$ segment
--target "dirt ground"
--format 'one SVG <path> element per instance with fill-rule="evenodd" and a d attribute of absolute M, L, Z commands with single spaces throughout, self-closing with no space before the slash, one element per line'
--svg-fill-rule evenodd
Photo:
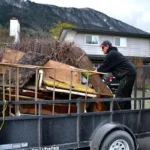
<path fill-rule="evenodd" d="M 137 150 L 150 150 L 150 137 L 146 138 L 138 139 L 139 147 L 139 149 Z"/>

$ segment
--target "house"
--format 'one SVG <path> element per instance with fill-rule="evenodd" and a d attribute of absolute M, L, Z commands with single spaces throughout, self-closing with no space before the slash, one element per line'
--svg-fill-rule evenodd
<path fill-rule="evenodd" d="M 150 63 L 150 34 L 143 31 L 143 33 L 138 33 L 138 31 L 137 29 L 137 33 L 119 32 L 108 30 L 97 30 L 89 29 L 69 28 L 64 28 L 61 33 L 60 36 L 60 41 L 76 42 L 75 43 L 75 44 L 84 50 L 90 58 L 94 64 L 98 64 L 102 62 L 104 58 L 104 55 L 99 46 L 102 42 L 103 40 L 107 40 L 111 41 L 113 45 L 117 47 L 120 52 L 124 55 L 128 57 L 141 58 L 145 61 L 144 62 Z"/>

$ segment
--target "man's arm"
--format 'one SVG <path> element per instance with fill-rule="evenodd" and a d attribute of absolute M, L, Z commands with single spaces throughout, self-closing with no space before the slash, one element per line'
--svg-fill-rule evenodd
<path fill-rule="evenodd" d="M 117 61 L 115 60 L 116 58 L 116 56 L 114 52 L 109 52 L 111 53 L 107 54 L 103 63 L 97 70 L 99 72 L 111 72 L 113 68 L 117 65 Z"/>

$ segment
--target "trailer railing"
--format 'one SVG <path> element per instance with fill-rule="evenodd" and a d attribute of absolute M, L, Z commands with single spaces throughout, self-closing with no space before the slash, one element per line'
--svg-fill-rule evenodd
<path fill-rule="evenodd" d="M 2 80 L 0 85 L 1 87 L 1 98 L 4 102 L 5 101 L 7 96 L 7 103 L 9 107 L 9 115 L 12 114 L 12 105 L 15 110 L 14 114 L 15 116 L 19 116 L 20 114 L 20 110 L 19 106 L 24 104 L 22 104 L 23 96 L 21 102 L 20 99 L 20 89 L 24 89 L 24 87 L 20 84 L 23 83 L 19 80 L 20 76 L 20 72 L 28 73 L 28 72 L 32 70 L 32 75 L 35 74 L 34 82 L 34 86 L 32 87 L 33 95 L 35 96 L 32 96 L 32 101 L 28 100 L 24 103 L 30 105 L 35 105 L 35 115 L 38 115 L 39 111 L 39 106 L 42 107 L 42 102 L 46 104 L 51 104 L 52 106 L 52 113 L 54 116 L 55 112 L 55 104 L 68 104 L 68 114 L 71 114 L 71 104 L 77 104 L 79 100 L 84 106 L 84 112 L 82 113 L 87 113 L 86 109 L 87 107 L 87 103 L 102 102 L 109 102 L 110 104 L 110 110 L 106 111 L 110 111 L 114 110 L 114 103 L 118 101 L 131 101 L 132 103 L 132 110 L 138 110 L 146 108 L 150 108 L 149 101 L 150 94 L 146 91 L 150 86 L 148 86 L 150 82 L 150 78 L 149 74 L 150 66 L 145 66 L 137 67 L 137 77 L 134 85 L 133 94 L 132 94 L 134 98 L 128 98 L 116 99 L 112 98 L 106 99 L 99 99 L 95 100 L 97 96 L 93 94 L 92 100 L 90 102 L 88 99 L 88 92 L 87 90 L 89 86 L 89 81 L 87 77 L 86 89 L 82 96 L 82 99 L 78 100 L 74 100 L 72 95 L 73 91 L 72 86 L 73 88 L 72 81 L 73 73 L 76 72 L 80 73 L 80 75 L 84 72 L 88 72 L 93 73 L 92 71 L 80 69 L 72 68 L 70 68 L 71 71 L 70 82 L 69 84 L 70 88 L 68 91 L 68 98 L 67 103 L 63 103 L 63 100 L 57 101 L 56 98 L 56 78 L 55 80 L 56 73 L 56 69 L 60 69 L 61 70 L 63 68 L 46 67 L 38 66 L 26 65 L 14 64 L 0 63 Z M 53 71 L 53 85 L 51 89 L 52 89 L 52 98 L 47 100 L 46 102 L 38 98 L 38 92 L 40 88 L 44 91 L 45 90 L 41 87 L 42 83 L 41 70 L 45 70 L 43 69 L 48 69 Z M 15 100 L 15 103 L 12 99 L 12 96 Z M 85 101 L 82 100 L 85 99 Z M 14 90 L 13 92 L 11 91 Z"/>

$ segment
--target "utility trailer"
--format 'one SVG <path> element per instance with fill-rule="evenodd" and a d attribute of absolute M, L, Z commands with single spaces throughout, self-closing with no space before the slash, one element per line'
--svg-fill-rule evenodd
<path fill-rule="evenodd" d="M 138 81 L 137 79 L 135 83 L 133 94 L 135 98 L 126 98 L 118 99 L 114 98 L 88 99 L 79 99 L 71 100 L 73 99 L 59 100 L 36 100 L 37 96 L 36 91 L 35 94 L 35 101 L 19 101 L 19 92 L 18 81 L 16 87 L 16 101 L 5 101 L 5 92 L 6 86 L 4 82 L 2 87 L 3 95 L 3 101 L 0 101 L 0 105 L 3 106 L 3 110 L 5 110 L 6 106 L 15 106 L 15 116 L 5 116 L 5 113 L 0 119 L 3 125 L 0 131 L 0 149 L 6 149 L 39 150 L 43 150 L 74 149 L 89 148 L 92 150 L 134 150 L 138 149 L 139 143 L 137 143 L 137 138 L 148 136 L 150 135 L 150 122 L 148 119 L 150 115 L 150 110 L 147 106 L 147 103 L 150 99 L 150 97 L 146 97 L 145 93 L 146 91 L 145 89 L 147 81 L 147 71 L 149 70 L 149 66 L 144 66 L 136 69 L 141 70 L 141 74 L 142 96 L 138 97 L 137 85 Z M 68 104 L 68 108 L 69 110 L 72 103 L 77 105 L 77 112 L 73 113 L 61 114 L 57 114 L 53 113 L 49 115 L 43 115 L 42 112 L 43 105 L 50 104 L 55 107 L 56 104 Z M 94 103 L 97 102 L 104 102 L 110 103 L 110 109 L 99 112 L 86 112 L 88 111 L 81 112 L 81 105 L 88 103 Z M 131 101 L 132 105 L 132 110 L 114 110 L 114 106 L 117 101 Z M 31 104 L 35 106 L 35 114 L 18 114 L 20 105 L 27 105 Z M 68 98 L 71 98 L 71 91 Z M 37 87 L 37 82 L 35 82 L 36 87 Z M 5 77 L 3 73 L 3 80 Z M 35 88 L 35 92 L 37 89 Z"/>

